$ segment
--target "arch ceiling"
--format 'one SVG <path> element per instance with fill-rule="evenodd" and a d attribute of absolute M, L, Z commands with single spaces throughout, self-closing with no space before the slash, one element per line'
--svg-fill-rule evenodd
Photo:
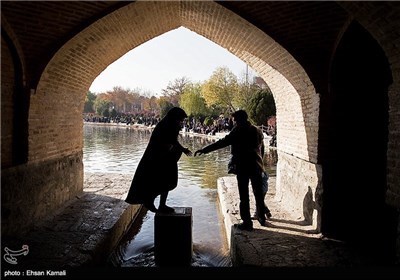
<path fill-rule="evenodd" d="M 304 70 L 288 51 L 283 48 L 273 39 L 251 24 L 222 6 L 210 1 L 192 2 L 179 2 L 175 1 L 151 2 L 144 1 L 129 4 L 97 20 L 64 44 L 52 58 L 46 67 L 31 102 L 37 100 L 37 104 L 47 104 L 45 100 L 49 95 L 60 94 L 66 98 L 64 104 L 74 109 L 70 117 L 74 120 L 83 107 L 83 97 L 94 79 L 110 64 L 129 51 L 151 39 L 171 30 L 183 26 L 203 36 L 225 48 L 247 63 L 261 75 L 270 86 L 275 98 L 280 126 L 278 132 L 279 136 L 278 143 L 282 143 L 279 148 L 300 158 L 315 162 L 317 153 L 318 116 L 319 98 L 312 83 Z M 40 118 L 36 118 L 42 110 L 42 106 L 32 106 L 30 114 L 33 121 L 41 122 Z M 58 103 L 45 111 L 57 117 Z M 79 149 L 80 143 L 75 143 L 70 149 Z M 40 142 L 32 139 L 31 143 Z"/>
<path fill-rule="evenodd" d="M 316 162 L 317 143 L 316 139 L 318 118 L 316 114 L 319 102 L 318 94 L 327 91 L 331 55 L 344 29 L 352 18 L 349 11 L 359 17 L 368 18 L 368 11 L 379 11 L 395 4 L 383 4 L 372 2 L 363 5 L 365 9 L 361 10 L 358 3 L 308 1 L 290 2 L 274 1 L 270 2 L 260 1 L 161 1 L 157 2 L 141 1 L 134 2 L 122 1 L 71 1 L 65 2 L 33 1 L 29 2 L 5 1 L 2 5 L 2 27 L 13 40 L 21 56 L 28 92 L 37 89 L 36 93 L 46 90 L 43 95 L 66 94 L 81 96 L 96 76 L 111 63 L 130 50 L 152 38 L 180 26 L 184 26 L 224 47 L 253 67 L 269 84 L 273 90 L 278 107 L 279 134 L 278 145 L 285 142 L 289 145 L 279 147 L 288 153 L 310 161 Z M 35 94 L 31 100 L 30 127 L 41 123 L 41 118 L 35 104 L 42 101 L 47 105 L 49 100 L 42 100 Z M 77 119 L 83 99 L 72 97 L 61 107 L 72 106 L 72 113 L 63 117 Z M 82 145 L 78 142 L 64 149 L 66 154 L 74 149 L 79 150 Z M 289 134 L 289 128 L 304 135 L 294 137 Z M 46 83 L 51 77 L 53 88 L 47 88 Z M 37 156 L 31 156 L 29 160 L 34 160 Z M 39 78 L 43 83 L 38 87 Z M 31 138 L 30 143 L 38 142 Z M 47 108 L 58 107 L 54 104 Z M 305 142 L 306 148 L 300 148 Z M 69 90 L 64 86 L 69 83 Z M 367 22 L 371 28 L 376 28 Z M 36 149 L 32 145 L 30 150 Z"/>
<path fill-rule="evenodd" d="M 73 167 L 77 174 L 81 173 L 82 138 L 82 113 L 85 94 L 93 81 L 106 67 L 129 51 L 153 38 L 182 26 L 187 28 L 225 48 L 247 63 L 261 75 L 271 88 L 277 105 L 279 163 L 277 170 L 277 194 L 281 185 L 287 191 L 288 203 L 300 205 L 308 186 L 300 183 L 309 182 L 316 195 L 320 184 L 321 169 L 317 161 L 318 143 L 323 150 L 324 145 L 323 134 L 318 142 L 319 126 L 323 128 L 326 124 L 323 119 L 319 122 L 319 115 L 325 107 L 320 107 L 320 95 L 324 103 L 329 95 L 331 61 L 337 45 L 350 22 L 356 20 L 369 32 L 382 48 L 392 70 L 393 80 L 388 92 L 389 108 L 388 174 L 387 179 L 391 205 L 399 206 L 397 166 L 399 162 L 398 156 L 399 122 L 398 114 L 399 94 L 399 50 L 397 46 L 399 25 L 398 17 L 400 6 L 396 1 L 379 2 L 339 1 L 162 1 L 155 2 L 140 1 L 1 1 L 2 37 L 7 39 L 21 63 L 24 90 L 16 93 L 26 95 L 29 102 L 28 133 L 28 163 L 49 163 L 53 158 Z M 82 186 L 78 176 L 73 185 L 78 189 Z M 284 177 L 279 175 L 279 170 L 285 170 Z"/>

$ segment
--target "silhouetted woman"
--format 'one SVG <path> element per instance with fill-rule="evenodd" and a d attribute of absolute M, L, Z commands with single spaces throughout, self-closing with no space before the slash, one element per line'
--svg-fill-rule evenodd
<path fill-rule="evenodd" d="M 166 205 L 168 192 L 176 188 L 178 180 L 178 167 L 177 163 L 181 156 L 182 152 L 189 156 L 193 153 L 188 149 L 183 147 L 178 141 L 178 136 L 181 129 L 181 124 L 187 116 L 184 110 L 178 107 L 173 107 L 159 123 L 155 127 L 147 147 L 139 163 L 132 181 L 131 186 L 125 201 L 130 204 L 143 204 L 149 210 L 153 212 L 174 212 L 173 208 Z M 158 211 L 154 204 L 154 200 L 160 194 L 160 201 Z"/>

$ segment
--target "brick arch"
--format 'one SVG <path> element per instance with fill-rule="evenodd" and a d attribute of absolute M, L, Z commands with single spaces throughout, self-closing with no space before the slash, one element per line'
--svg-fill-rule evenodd
<path fill-rule="evenodd" d="M 305 72 L 292 56 L 267 35 L 230 11 L 215 3 L 207 1 L 193 2 L 171 2 L 139 2 L 128 5 L 108 15 L 96 22 L 72 39 L 60 49 L 48 64 L 40 80 L 35 94 L 31 100 L 30 119 L 31 131 L 43 125 L 42 119 L 52 119 L 56 121 L 39 133 L 30 133 L 30 149 L 29 156 L 31 161 L 41 158 L 49 158 L 81 151 L 81 145 L 80 113 L 84 102 L 84 95 L 92 82 L 106 67 L 127 52 L 150 39 L 181 26 L 188 28 L 227 49 L 255 69 L 270 85 L 276 102 L 278 119 L 278 148 L 287 153 L 311 162 L 316 162 L 318 108 L 319 100 L 314 88 Z M 47 141 L 36 141 L 38 137 L 45 137 Z M 64 140 L 66 136 L 71 140 L 67 144 Z M 304 106 L 306 99 L 311 106 Z M 50 131 L 52 137 L 45 132 Z M 46 147 L 40 143 L 46 143 Z"/>
<path fill-rule="evenodd" d="M 388 204 L 399 209 L 400 201 L 400 178 L 397 167 L 400 163 L 400 158 L 397 151 L 400 151 L 400 133 L 397 127 L 399 123 L 400 94 L 400 75 L 395 74 L 399 72 L 400 66 L 400 61 L 399 57 L 400 49 L 397 45 L 393 44 L 398 33 L 400 26 L 399 22 L 395 20 L 391 21 L 391 24 L 385 24 L 388 19 L 398 19 L 399 7 L 396 2 L 390 2 L 381 3 L 372 1 L 372 2 L 357 3 L 348 1 L 350 2 L 340 2 L 340 5 L 348 11 L 371 35 L 378 43 L 384 52 L 388 60 L 392 74 L 393 81 L 389 88 L 388 94 L 389 100 L 389 122 L 388 126 L 389 132 L 387 158 L 388 162 L 387 179 L 387 186 L 388 188 L 386 198 Z M 387 10 L 387 13 L 382 12 Z"/>
<path fill-rule="evenodd" d="M 297 210 L 302 211 L 303 199 L 310 186 L 314 194 L 319 185 L 320 169 L 316 166 L 317 158 L 319 97 L 312 83 L 302 67 L 290 54 L 270 37 L 234 13 L 211 1 L 182 2 L 170 1 L 149 2 L 145 1 L 127 5 L 95 22 L 62 46 L 50 61 L 41 76 L 35 93 L 31 97 L 29 121 L 30 125 L 29 142 L 29 162 L 62 158 L 71 158 L 80 169 L 82 158 L 82 114 L 84 103 L 84 97 L 93 80 L 110 64 L 132 49 L 166 32 L 182 26 L 187 28 L 225 48 L 254 68 L 271 87 L 277 109 L 278 129 L 278 147 L 277 196 Z M 76 181 L 76 188 L 84 183 Z M 286 175 L 281 170 L 287 170 Z"/>
<path fill-rule="evenodd" d="M 198 3 L 184 2 L 182 6 L 182 25 L 203 36 L 223 47 L 244 61 L 260 74 L 270 87 L 274 96 L 277 109 L 278 129 L 278 149 L 288 154 L 293 155 L 304 160 L 316 163 L 318 122 L 319 98 L 312 83 L 302 67 L 290 54 L 270 37 L 257 28 L 231 12 L 211 2 L 202 2 Z"/>
<path fill-rule="evenodd" d="M 26 84 L 26 64 L 22 54 L 23 52 L 17 37 L 8 23 L 6 19 L 2 19 L 2 63 L 11 71 L 3 71 L 3 75 L 14 74 L 9 76 L 2 76 L 3 81 L 7 81 L 2 84 L 2 156 L 1 160 L 3 168 L 27 162 L 28 146 L 28 121 L 29 93 Z"/>
<path fill-rule="evenodd" d="M 13 31 L 13 30 L 9 25 L 6 18 L 2 18 L 2 23 L 1 21 L 2 28 L 4 31 L 5 37 L 6 37 L 10 38 L 10 42 L 12 42 L 12 46 L 15 50 L 15 52 L 17 55 L 20 64 L 22 69 L 21 68 L 22 85 L 25 86 L 27 78 L 25 75 L 26 75 L 26 67 L 27 69 L 26 63 L 24 59 L 23 52 L 21 45 L 18 39 L 18 38 Z"/>

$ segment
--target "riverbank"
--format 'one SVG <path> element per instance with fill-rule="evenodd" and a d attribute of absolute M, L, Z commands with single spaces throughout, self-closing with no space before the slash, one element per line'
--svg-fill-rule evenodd
<path fill-rule="evenodd" d="M 145 130 L 150 130 L 154 129 L 155 126 L 148 126 L 141 124 L 136 124 L 138 123 L 126 125 L 126 123 L 117 123 L 109 122 L 111 123 L 99 122 L 85 122 L 84 120 L 83 124 L 85 125 L 104 126 L 108 126 L 124 128 L 136 129 Z"/>
<path fill-rule="evenodd" d="M 146 130 L 150 131 L 154 129 L 155 126 L 148 126 L 141 124 L 132 124 L 128 125 L 125 123 L 110 123 L 90 122 L 84 122 L 84 125 L 107 126 L 117 127 L 122 128 L 129 129 Z M 230 132 L 218 132 L 214 135 L 198 133 L 187 131 L 183 131 L 183 130 L 179 133 L 183 136 L 196 137 L 200 137 L 215 141 L 221 139 L 226 136 Z M 264 144 L 266 148 L 276 149 L 274 148 L 276 147 L 270 147 L 270 141 L 273 137 L 266 135 L 264 132 Z"/>

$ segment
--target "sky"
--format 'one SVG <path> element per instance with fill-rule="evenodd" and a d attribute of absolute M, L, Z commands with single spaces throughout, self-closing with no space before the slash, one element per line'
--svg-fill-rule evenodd
<path fill-rule="evenodd" d="M 89 90 L 94 93 L 100 93 L 112 90 L 114 86 L 119 86 L 125 89 L 141 89 L 141 92 L 147 92 L 156 96 L 160 95 L 161 91 L 167 87 L 169 83 L 178 78 L 186 77 L 193 82 L 201 82 L 209 79 L 215 70 L 219 67 L 227 67 L 240 79 L 246 72 L 246 63 L 241 60 L 222 47 L 186 28 L 180 27 L 152 39 L 130 51 L 108 66 L 93 82 Z M 255 72 L 249 67 L 249 76 Z"/>

